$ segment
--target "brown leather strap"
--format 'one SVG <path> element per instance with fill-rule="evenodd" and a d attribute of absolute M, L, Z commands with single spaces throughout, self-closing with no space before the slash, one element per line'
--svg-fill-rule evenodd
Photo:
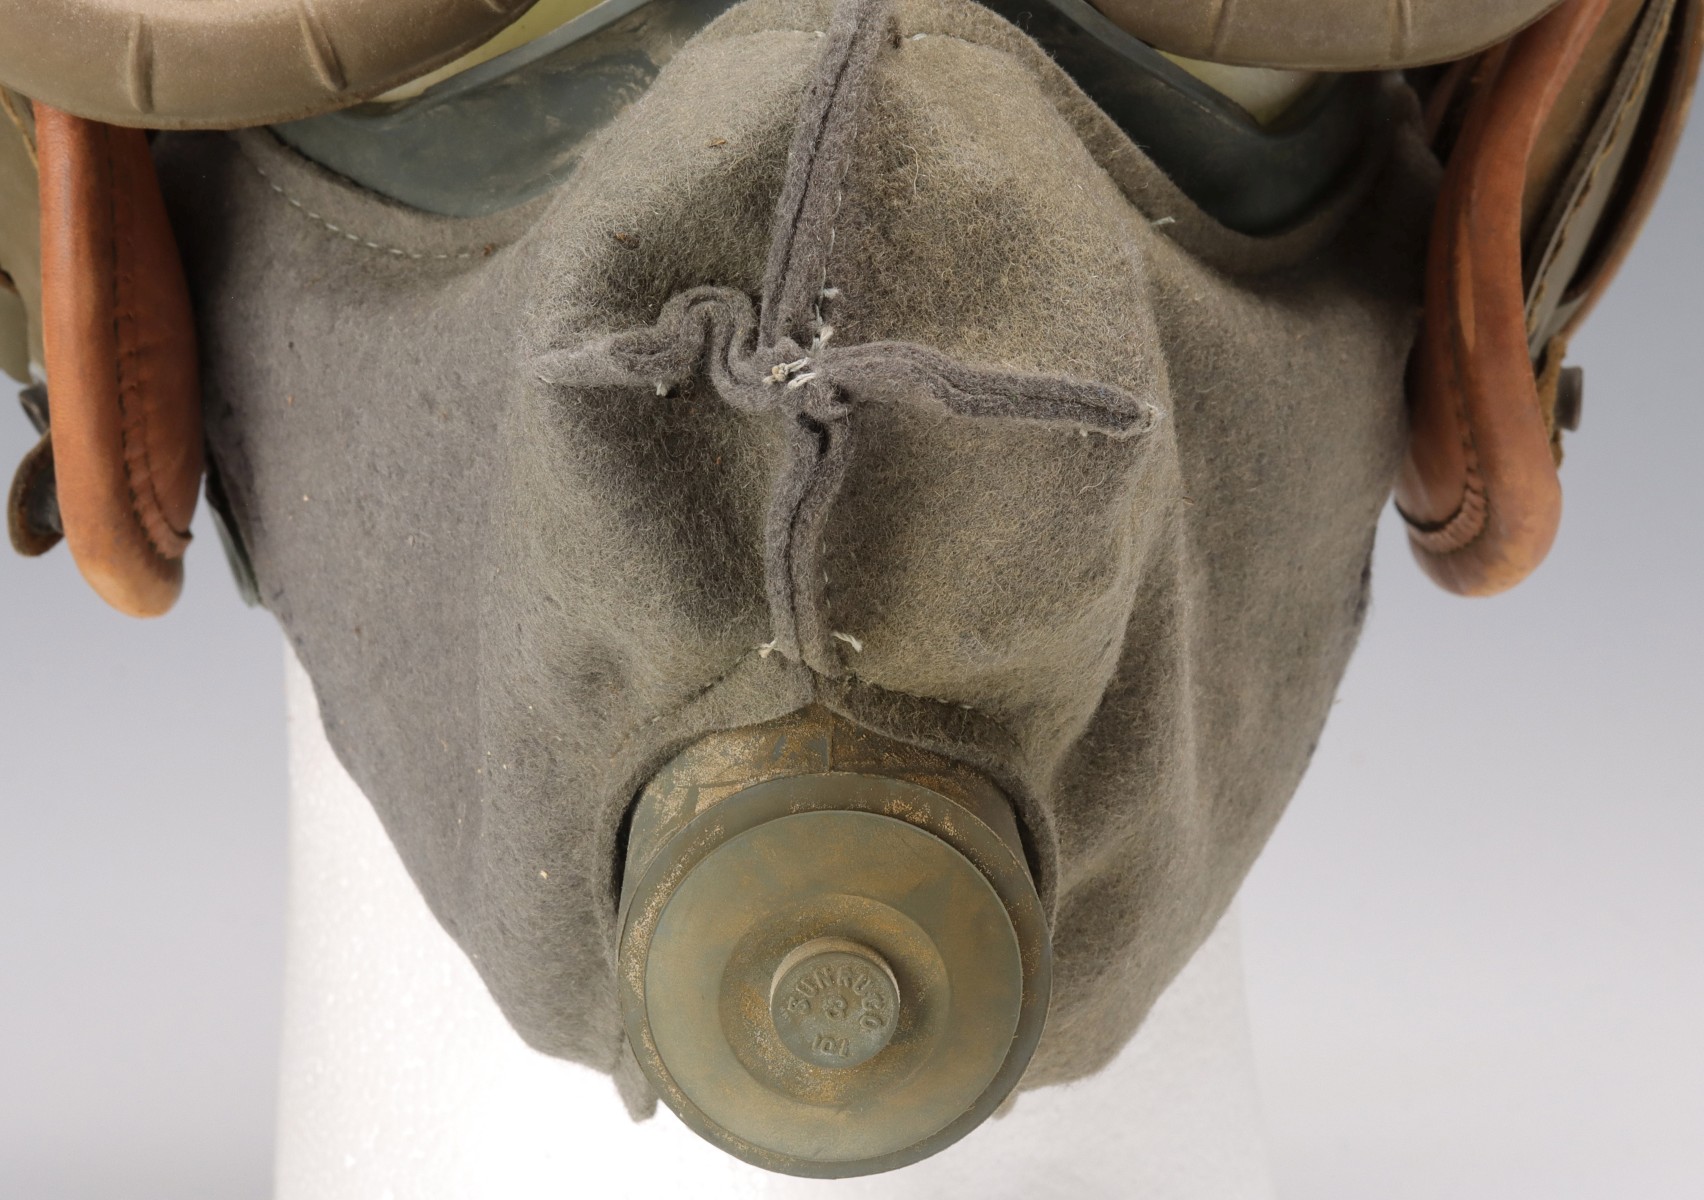
<path fill-rule="evenodd" d="M 36 117 L 40 178 L 44 348 L 51 398 L 51 442 L 59 505 L 66 541 L 83 576 L 110 605 L 133 616 L 157 615 L 169 610 L 181 589 L 182 563 L 202 472 L 202 442 L 194 333 L 185 281 L 144 133 L 92 122 L 37 104 Z"/>
<path fill-rule="evenodd" d="M 1537 567 L 1553 543 L 1561 515 L 1556 407 L 1563 349 L 1586 297 L 1599 292 L 1662 176 L 1690 90 L 1690 75 L 1676 65 L 1696 59 L 1698 0 L 1684 0 L 1684 18 L 1671 21 L 1674 0 L 1570 0 L 1516 38 L 1490 52 L 1473 73 L 1474 91 L 1450 155 L 1435 212 L 1426 281 L 1426 314 L 1411 370 L 1412 443 L 1396 492 L 1416 556 L 1437 583 L 1463 595 L 1489 595 L 1513 586 Z M 1568 295 L 1569 309 L 1560 316 L 1545 290 Z"/>

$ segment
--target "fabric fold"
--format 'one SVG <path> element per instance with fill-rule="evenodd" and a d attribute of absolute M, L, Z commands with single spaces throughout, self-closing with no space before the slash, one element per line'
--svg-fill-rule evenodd
<path fill-rule="evenodd" d="M 785 463 L 774 484 L 766 524 L 765 573 L 773 636 L 767 648 L 832 676 L 842 673 L 833 631 L 822 616 L 822 534 L 853 452 L 852 418 L 860 403 L 929 404 L 962 417 L 1020 420 L 1077 427 L 1078 432 L 1124 438 L 1147 431 L 1160 416 L 1154 404 L 1116 385 L 964 364 L 928 346 L 892 341 L 833 347 L 834 328 L 825 314 L 839 294 L 827 281 L 844 187 L 883 46 L 895 41 L 889 0 L 844 0 L 836 7 L 814 75 L 807 84 L 776 209 L 760 306 L 738 289 L 695 287 L 668 299 L 654 325 L 594 337 L 541 355 L 536 376 L 547 384 L 570 388 L 637 387 L 668 395 L 703 373 L 720 399 L 738 411 L 779 413 L 788 420 Z"/>

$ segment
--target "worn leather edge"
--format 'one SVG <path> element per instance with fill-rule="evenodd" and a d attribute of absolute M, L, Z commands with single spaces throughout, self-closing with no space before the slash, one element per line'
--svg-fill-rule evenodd
<path fill-rule="evenodd" d="M 1550 436 L 1527 346 L 1521 215 L 1528 165 L 1541 131 L 1611 0 L 1570 0 L 1492 55 L 1490 82 L 1470 107 L 1440 188 L 1427 264 L 1425 318 L 1410 370 L 1411 447 L 1397 484 L 1397 498 L 1417 560 L 1437 583 L 1462 595 L 1489 595 L 1509 588 L 1535 570 L 1554 542 L 1563 505 Z"/>
<path fill-rule="evenodd" d="M 182 586 L 182 562 L 202 473 L 202 440 L 194 332 L 186 285 L 144 133 L 84 120 L 38 103 L 36 113 L 40 177 L 44 350 L 52 397 L 50 422 L 59 505 L 67 543 L 83 576 L 110 605 L 133 616 L 159 615 L 171 608 Z"/>
<path fill-rule="evenodd" d="M 372 97 L 456 59 L 519 19 L 535 0 L 242 0 L 0 0 L 0 82 L 55 108 L 111 124 L 159 129 L 230 128 L 292 120 L 339 108 Z"/>

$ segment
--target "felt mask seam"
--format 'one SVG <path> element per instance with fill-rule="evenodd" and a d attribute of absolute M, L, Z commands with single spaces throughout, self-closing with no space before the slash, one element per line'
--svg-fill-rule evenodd
<path fill-rule="evenodd" d="M 835 11 L 815 83 L 807 87 L 779 199 L 760 308 L 754 313 L 750 297 L 727 287 L 698 287 L 670 298 L 653 326 L 592 339 L 541 355 L 537 372 L 544 383 L 588 387 L 624 385 L 664 391 L 684 385 L 707 355 L 712 384 L 726 403 L 750 411 L 779 411 L 788 417 L 785 464 L 771 494 L 765 525 L 765 587 L 771 614 L 771 648 L 832 678 L 846 673 L 837 643 L 862 649 L 854 635 L 834 632 L 827 617 L 823 533 L 855 448 L 850 418 L 857 400 L 917 401 L 919 392 L 954 413 L 1076 425 L 1079 431 L 1128 437 L 1149 430 L 1159 414 L 1152 404 L 1116 386 L 970 367 L 930 348 L 892 341 L 830 349 L 820 331 L 809 352 L 791 334 L 802 329 L 829 289 L 824 286 L 840 192 L 853 155 L 878 51 L 892 40 L 887 0 L 848 0 Z"/>
<path fill-rule="evenodd" d="M 802 564 L 793 537 L 776 538 L 777 514 L 808 508 L 803 521 L 792 520 L 782 532 L 811 531 L 825 515 L 839 484 L 851 440 L 841 432 L 853 408 L 849 398 L 913 404 L 926 397 L 957 416 L 1002 418 L 1074 427 L 1080 436 L 1132 437 L 1150 431 L 1163 414 L 1153 404 L 1117 386 L 968 366 L 930 348 L 900 342 L 879 342 L 825 352 L 813 364 L 815 377 L 796 390 L 779 381 L 787 370 L 798 371 L 801 360 L 762 369 L 775 355 L 740 344 L 756 324 L 749 297 L 730 288 L 699 287 L 670 298 L 655 325 L 597 337 L 540 355 L 535 371 L 543 383 L 574 387 L 672 388 L 685 385 L 709 356 L 708 373 L 721 398 L 739 411 L 789 411 L 794 418 L 790 441 L 792 470 L 785 470 L 772 495 L 768 558 L 771 600 L 801 574 L 811 579 L 821 538 L 808 539 Z M 798 640 L 788 643 L 785 608 L 777 616 L 771 648 L 797 659 Z M 820 614 L 813 612 L 811 630 L 825 631 Z"/>
<path fill-rule="evenodd" d="M 1339 241 L 1268 279 L 1222 271 L 1119 185 L 1136 174 L 1136 151 L 1069 89 L 1021 32 L 968 0 L 896 0 L 888 10 L 904 34 L 935 24 L 954 33 L 873 49 L 866 97 L 837 63 L 823 61 L 836 8 L 828 0 L 753 0 L 674 59 L 591 146 L 572 180 L 521 209 L 470 218 L 410 207 L 316 164 L 266 131 L 168 137 L 158 149 L 205 334 L 210 438 L 251 533 L 261 585 L 312 677 L 329 739 L 440 921 L 515 1030 L 534 1049 L 616 1076 L 639 1111 L 649 1097 L 621 1048 L 616 922 L 635 798 L 684 748 L 816 705 L 885 740 L 928 749 L 985 778 L 1007 797 L 1035 886 L 1057 934 L 1059 1025 L 1038 1050 L 1030 1088 L 1090 1074 L 1126 1037 L 1202 933 L 1294 785 L 1358 614 L 1367 537 L 1401 453 L 1401 376 L 1430 176 L 1414 137 Z M 811 81 L 840 68 L 835 122 L 863 103 L 846 175 L 815 127 L 807 161 L 788 161 Z M 813 618 L 832 658 L 805 662 L 779 650 L 768 585 L 778 575 L 809 653 Z M 772 557 L 765 522 L 797 437 L 810 437 Z M 777 209 L 790 173 L 809 171 L 820 207 L 791 222 Z M 764 291 L 766 261 L 778 231 L 796 240 L 781 278 L 798 308 Z M 842 488 L 822 462 L 827 437 L 848 466 Z M 773 342 L 758 336 L 765 299 L 777 305 Z"/>
<path fill-rule="evenodd" d="M 812 665 L 841 669 L 825 611 L 827 580 L 822 559 L 822 530 L 844 480 L 853 449 L 849 399 L 822 384 L 807 355 L 791 354 L 811 312 L 820 310 L 846 174 L 864 112 L 869 78 L 882 43 L 893 39 L 893 22 L 887 0 L 855 0 L 836 5 L 814 79 L 808 84 L 792 141 L 767 260 L 758 328 L 759 346 L 775 346 L 783 361 L 805 366 L 784 384 L 790 390 L 805 388 L 787 436 L 787 464 L 766 518 L 765 540 L 773 568 L 766 572 L 775 637 L 785 654 Z M 819 325 L 814 347 L 823 344 Z"/>
<path fill-rule="evenodd" d="M 767 658 L 773 650 L 773 645 L 753 646 L 733 660 L 727 668 L 710 681 L 697 688 L 641 723 L 630 728 L 616 743 L 609 756 L 611 760 L 618 758 L 636 736 L 648 728 L 677 715 L 722 685 L 756 654 L 760 658 Z"/>
<path fill-rule="evenodd" d="M 979 706 L 954 702 L 874 682 L 849 670 L 837 678 L 817 677 L 815 695 L 818 701 L 851 718 L 873 727 L 878 723 L 869 720 L 869 714 L 848 700 L 859 690 L 871 693 L 876 700 L 900 700 L 912 702 L 952 715 L 948 710 L 970 715 L 977 723 L 998 736 L 1005 752 L 1021 753 L 1021 741 L 1000 717 Z M 1010 796 L 1019 791 L 1016 785 L 1002 780 L 1002 789 Z M 1001 773 L 983 764 L 981 768 L 992 777 Z M 826 682 L 831 687 L 820 686 Z M 940 748 L 931 744 L 930 749 Z"/>

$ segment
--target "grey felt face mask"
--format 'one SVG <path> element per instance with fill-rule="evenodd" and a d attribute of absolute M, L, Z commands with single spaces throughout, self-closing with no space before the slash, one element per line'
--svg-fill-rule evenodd
<path fill-rule="evenodd" d="M 1433 177 L 1410 94 L 1394 82 L 1373 91 L 1373 133 L 1328 194 L 1287 230 L 1254 237 L 1215 224 L 1028 39 L 987 9 L 959 0 L 832 8 L 812 0 L 747 0 L 686 46 L 554 188 L 516 208 L 464 220 L 432 216 L 374 197 L 302 159 L 267 133 L 172 135 L 159 151 L 203 331 L 209 444 L 264 604 L 276 614 L 315 683 L 332 745 L 372 801 L 431 909 L 472 960 L 515 1029 L 537 1049 L 616 1073 L 641 1109 L 645 1087 L 625 1062 L 615 967 L 623 819 L 647 779 L 696 738 L 819 705 L 866 729 L 964 762 L 997 783 L 1014 805 L 1052 934 L 1053 1003 L 1024 1087 L 1076 1079 L 1109 1061 L 1221 914 L 1302 775 L 1360 625 L 1374 525 L 1403 453 L 1403 371 L 1418 308 L 1420 251 Z"/>

